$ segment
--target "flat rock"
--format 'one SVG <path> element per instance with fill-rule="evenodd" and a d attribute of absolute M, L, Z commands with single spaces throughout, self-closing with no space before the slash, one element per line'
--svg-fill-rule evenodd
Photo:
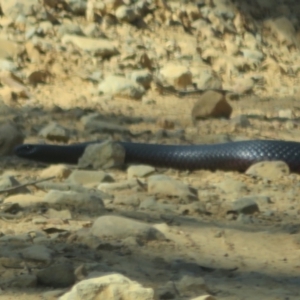
<path fill-rule="evenodd" d="M 136 100 L 140 100 L 144 94 L 145 93 L 145 89 L 140 85 L 134 81 L 130 79 L 124 77 L 118 76 L 107 76 L 104 81 L 99 84 L 98 89 L 99 93 L 107 94 Z"/>
<path fill-rule="evenodd" d="M 97 188 L 98 190 L 109 191 L 119 191 L 128 189 L 132 189 L 138 187 L 139 185 L 136 179 L 133 178 L 128 180 L 111 183 L 101 183 Z"/>
<path fill-rule="evenodd" d="M 266 161 L 264 162 L 260 162 L 253 165 L 248 168 L 246 172 L 247 175 L 264 178 L 270 180 L 278 180 L 285 176 L 289 175 L 290 171 L 289 167 L 285 162 L 281 161 Z"/>
<path fill-rule="evenodd" d="M 72 172 L 70 168 L 66 165 L 62 164 L 57 164 L 59 165 L 52 165 L 47 168 L 44 169 L 40 174 L 41 177 L 44 178 L 53 177 L 53 176 L 59 179 L 66 179 L 71 173 Z"/>
<path fill-rule="evenodd" d="M 112 134 L 117 133 L 128 134 L 131 132 L 123 125 L 119 125 L 112 122 L 104 121 L 102 116 L 97 114 L 98 113 L 94 113 L 88 115 L 81 118 L 81 122 L 82 122 L 86 130 L 90 133 L 107 133 Z"/>
<path fill-rule="evenodd" d="M 195 200 L 197 199 L 197 195 L 194 190 L 180 181 L 174 179 L 164 175 L 153 175 L 148 178 L 148 193 L 153 194 L 158 194 L 166 196 L 170 196 L 182 198 L 184 200 Z"/>
<path fill-rule="evenodd" d="M 89 52 L 93 55 L 96 56 L 100 56 L 106 58 L 106 57 L 110 57 L 119 53 L 117 49 L 111 41 L 104 39 L 97 39 L 75 35 L 66 34 L 61 39 L 63 44 L 71 43 L 77 47 L 85 51 Z"/>
<path fill-rule="evenodd" d="M 127 175 L 129 179 L 136 177 L 146 177 L 150 175 L 155 172 L 155 168 L 151 166 L 145 165 L 132 165 L 134 166 L 130 166 L 127 170 Z"/>
<path fill-rule="evenodd" d="M 78 184 L 86 186 L 91 186 L 102 183 L 103 182 L 114 182 L 114 179 L 107 173 L 103 171 L 99 171 L 79 170 L 74 170 L 67 179 L 66 182 L 70 182 L 72 184 Z"/>
<path fill-rule="evenodd" d="M 17 195 L 10 196 L 6 198 L 5 198 L 3 202 L 6 203 L 16 203 L 20 205 L 22 207 L 26 207 L 43 202 L 43 197 L 29 194 L 19 194 Z"/>
<path fill-rule="evenodd" d="M 91 228 L 91 234 L 100 238 L 107 237 L 117 238 L 122 239 L 129 237 L 135 237 L 142 240 L 146 241 L 153 240 L 160 240 L 164 239 L 164 235 L 152 226 L 141 222 L 126 218 L 117 216 L 101 216 L 96 220 Z"/>
<path fill-rule="evenodd" d="M 102 199 L 93 194 L 85 193 L 80 193 L 72 191 L 64 191 L 50 190 L 43 199 L 43 203 L 46 203 L 54 207 L 61 208 L 70 206 L 71 207 L 75 206 L 77 208 L 85 209 L 89 210 L 96 211 L 104 209 L 104 205 Z"/>

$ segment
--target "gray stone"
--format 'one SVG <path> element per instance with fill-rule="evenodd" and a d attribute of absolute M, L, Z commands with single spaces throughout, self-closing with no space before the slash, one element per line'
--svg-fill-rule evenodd
<path fill-rule="evenodd" d="M 97 169 L 101 168 L 104 169 L 120 167 L 124 165 L 125 159 L 125 149 L 121 144 L 114 142 L 107 141 L 100 144 L 92 144 L 87 146 L 83 154 L 78 161 L 78 167 L 83 168 L 92 167 L 93 169 Z"/>
<path fill-rule="evenodd" d="M 47 204 L 52 207 L 60 209 L 67 207 L 74 207 L 87 210 L 96 211 L 101 211 L 104 209 L 104 205 L 102 199 L 93 194 L 73 192 L 74 191 L 62 191 L 50 190 L 43 199 L 43 203 Z"/>
<path fill-rule="evenodd" d="M 177 197 L 185 201 L 195 200 L 199 199 L 197 197 L 197 193 L 192 189 L 191 188 L 180 181 L 171 178 L 165 175 L 153 175 L 148 178 L 148 192 L 151 194 L 158 194 L 166 196 L 170 196 Z"/>
<path fill-rule="evenodd" d="M 74 284 L 76 279 L 73 266 L 70 263 L 66 262 L 61 262 L 56 264 L 55 264 L 48 267 L 37 272 L 37 276 L 38 282 L 41 285 L 56 288 L 66 287 L 70 286 Z"/>
<path fill-rule="evenodd" d="M 52 259 L 53 254 L 54 254 L 52 250 L 42 245 L 33 245 L 33 246 L 26 248 L 22 250 L 22 254 L 23 258 L 29 260 L 34 261 L 38 261 L 46 263 L 49 263 Z"/>
<path fill-rule="evenodd" d="M 164 235 L 152 226 L 141 222 L 126 218 L 122 217 L 114 216 L 102 216 L 97 219 L 94 223 L 91 229 L 91 233 L 95 236 L 100 237 L 98 238 L 108 237 L 122 239 L 126 238 L 131 236 L 143 241 L 158 240 L 164 240 Z"/>
<path fill-rule="evenodd" d="M 233 201 L 232 209 L 237 212 L 239 213 L 248 214 L 253 214 L 257 212 L 259 212 L 259 208 L 257 204 L 253 199 L 245 197 L 237 200 L 234 203 Z"/>

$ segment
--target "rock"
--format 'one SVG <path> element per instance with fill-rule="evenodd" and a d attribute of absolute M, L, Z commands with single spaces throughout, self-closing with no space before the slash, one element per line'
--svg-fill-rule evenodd
<path fill-rule="evenodd" d="M 78 184 L 86 186 L 93 186 L 102 182 L 114 182 L 114 179 L 108 174 L 102 171 L 98 171 L 78 170 L 74 170 L 71 174 L 66 181 L 66 182 L 70 182 L 72 184 Z"/>
<path fill-rule="evenodd" d="M 93 211 L 101 211 L 104 209 L 104 205 L 102 199 L 92 194 L 84 193 L 80 193 L 72 191 L 64 191 L 50 190 L 43 199 L 43 203 L 47 204 L 52 207 L 59 209 L 70 206 L 71 207 L 76 207 L 76 209 L 81 209 Z"/>
<path fill-rule="evenodd" d="M 278 180 L 285 176 L 289 175 L 290 172 L 289 167 L 285 162 L 281 161 L 262 161 L 264 162 L 259 162 L 249 167 L 245 173 L 245 174 L 257 177 L 265 178 L 269 180 Z"/>
<path fill-rule="evenodd" d="M 0 190 L 3 190 L 15 187 L 16 186 L 20 185 L 20 182 L 15 179 L 15 177 L 6 175 L 2 175 L 1 177 L 0 175 Z M 16 190 L 15 193 L 25 193 L 23 194 L 29 193 L 29 190 L 26 188 L 28 187 L 21 187 Z"/>
<path fill-rule="evenodd" d="M 108 94 L 110 95 L 122 97 L 130 99 L 139 100 L 141 99 L 145 92 L 145 89 L 140 85 L 134 81 L 120 76 L 107 76 L 104 81 L 103 81 L 99 84 L 98 89 L 99 93 Z"/>
<path fill-rule="evenodd" d="M 2 284 L 3 285 L 9 286 L 11 288 L 20 288 L 18 289 L 27 288 L 35 288 L 37 284 L 37 277 L 33 274 L 20 274 L 22 275 L 18 275 Z"/>
<path fill-rule="evenodd" d="M 198 76 L 194 75 L 195 79 L 194 77 L 193 83 L 196 84 L 198 89 L 221 89 L 222 87 L 222 82 L 220 78 L 216 77 L 216 75 L 212 72 L 205 70 L 203 73 L 202 69 Z"/>
<path fill-rule="evenodd" d="M 210 295 L 203 295 L 195 298 L 190 299 L 192 300 L 216 300 L 218 299 Z"/>
<path fill-rule="evenodd" d="M 53 254 L 54 254 L 52 250 L 42 245 L 35 245 L 31 246 L 22 250 L 22 254 L 23 258 L 32 261 L 37 261 L 45 263 L 50 263 L 52 259 Z"/>
<path fill-rule="evenodd" d="M 71 24 L 63 24 L 59 26 L 57 33 L 58 37 L 61 37 L 65 35 L 69 35 L 82 36 L 84 35 L 82 30 L 80 26 L 79 25 L 70 23 Z"/>
<path fill-rule="evenodd" d="M 141 85 L 146 89 L 149 89 L 152 81 L 152 76 L 150 72 L 146 69 L 144 70 L 139 70 L 132 72 L 129 76 L 130 79 Z"/>
<path fill-rule="evenodd" d="M 176 296 L 178 292 L 175 287 L 174 284 L 174 282 L 170 281 L 164 285 L 159 287 L 155 292 L 156 295 L 158 299 L 176 299 Z"/>
<path fill-rule="evenodd" d="M 174 129 L 175 125 L 176 124 L 172 121 L 163 117 L 164 118 L 160 118 L 157 120 L 157 124 L 160 128 L 167 129 Z"/>
<path fill-rule="evenodd" d="M 45 70 L 37 70 L 32 72 L 28 75 L 28 83 L 36 87 L 38 83 L 44 84 L 49 83 L 51 78 L 54 76 L 49 72 Z"/>
<path fill-rule="evenodd" d="M 195 104 L 192 110 L 191 115 L 194 122 L 198 119 L 213 118 L 230 118 L 232 112 L 232 108 L 227 101 L 225 96 L 218 92 L 212 91 L 207 91 L 200 95 L 198 100 Z"/>
<path fill-rule="evenodd" d="M 21 78 L 17 76 L 12 72 L 8 71 L 1 71 L 0 76 L 0 81 L 2 85 L 7 87 L 10 91 L 12 95 L 12 100 L 14 94 L 15 98 L 19 97 L 22 98 L 26 98 L 26 99 L 31 97 L 31 95 L 28 89 Z"/>
<path fill-rule="evenodd" d="M 251 59 L 258 62 L 258 63 L 264 59 L 264 54 L 260 51 L 248 49 L 240 49 L 240 50 L 242 53 L 244 57 Z"/>
<path fill-rule="evenodd" d="M 37 272 L 37 276 L 38 282 L 41 285 L 55 288 L 68 287 L 74 284 L 76 279 L 73 266 L 70 263 L 66 262 L 62 262 L 55 264 L 48 267 Z"/>
<path fill-rule="evenodd" d="M 38 0 L 29 0 L 24 2 L 24 1 L 17 0 L 13 0 L 8 2 L 7 1 L 1 2 L 1 8 L 5 16 L 10 16 L 11 18 L 15 18 L 21 14 L 25 16 L 28 16 L 32 14 L 32 10 L 34 6 L 37 10 L 39 8 L 39 4 L 40 4 Z"/>
<path fill-rule="evenodd" d="M 17 70 L 18 69 L 16 64 L 13 62 L 7 59 L 4 59 L 0 58 L 0 71 L 9 71 L 11 73 Z M 1 48 L 0 50 L 0 56 L 1 54 Z M 4 56 L 6 55 L 4 54 L 3 54 Z"/>
<path fill-rule="evenodd" d="M 289 109 L 285 109 L 283 110 L 279 110 L 278 113 L 278 117 L 280 118 L 289 119 L 293 119 L 295 116 L 294 112 L 292 111 L 294 110 Z"/>
<path fill-rule="evenodd" d="M 232 119 L 232 124 L 233 122 L 234 126 L 238 127 L 245 128 L 250 126 L 250 123 L 246 115 L 239 115 Z"/>
<path fill-rule="evenodd" d="M 158 204 L 154 197 L 149 197 L 145 199 L 140 203 L 139 207 L 141 210 L 145 210 L 144 209 L 149 211 L 150 210 L 155 210 L 157 208 L 157 204 Z"/>
<path fill-rule="evenodd" d="M 72 171 L 71 170 L 67 165 L 59 164 L 57 165 L 52 165 L 42 171 L 40 175 L 43 178 L 53 177 L 53 176 L 59 179 L 66 179 L 70 175 Z"/>
<path fill-rule="evenodd" d="M 133 8 L 133 7 L 128 6 L 124 5 L 122 5 L 118 7 L 115 12 L 115 15 L 118 20 L 122 22 L 126 22 L 131 23 L 135 21 L 138 17 L 138 16 Z"/>
<path fill-rule="evenodd" d="M 128 179 L 134 178 L 137 177 L 146 177 L 154 173 L 155 172 L 155 168 L 151 166 L 145 165 L 132 165 L 134 166 L 130 166 L 127 170 L 127 175 Z"/>
<path fill-rule="evenodd" d="M 188 68 L 184 66 L 180 65 L 168 64 L 160 70 L 160 75 L 170 84 L 171 84 L 180 89 L 186 88 L 187 86 L 192 85 L 192 75 Z"/>
<path fill-rule="evenodd" d="M 85 37 L 80 36 L 76 35 L 65 34 L 61 39 L 63 44 L 66 44 L 71 43 L 82 50 L 86 51 L 97 57 L 107 58 L 118 54 L 119 53 L 117 49 L 111 41 L 104 39 L 97 39 Z"/>
<path fill-rule="evenodd" d="M 240 181 L 232 179 L 225 179 L 219 183 L 215 183 L 214 185 L 221 189 L 224 193 L 229 194 L 236 194 L 247 193 L 248 189 L 246 184 Z"/>
<path fill-rule="evenodd" d="M 105 33 L 103 32 L 99 26 L 99 24 L 94 23 L 90 23 L 92 24 L 89 24 L 83 28 L 83 33 L 84 31 L 85 36 L 93 38 L 106 38 Z"/>
<path fill-rule="evenodd" d="M 250 78 L 240 78 L 236 79 L 234 85 L 231 89 L 234 93 L 243 94 L 252 92 L 253 89 L 255 85 L 255 80 L 254 82 L 253 78 L 249 77 Z"/>
<path fill-rule="evenodd" d="M 58 297 L 59 297 L 66 293 L 69 290 L 66 288 L 62 289 L 59 289 L 51 290 L 44 292 L 41 294 L 44 299 L 47 300 L 51 300 L 58 299 Z"/>
<path fill-rule="evenodd" d="M 140 205 L 140 201 L 141 201 L 139 196 L 135 195 L 125 196 L 127 195 L 118 196 L 114 199 L 113 203 L 117 205 L 124 205 L 128 206 L 137 207 Z"/>
<path fill-rule="evenodd" d="M 104 118 L 96 113 L 92 114 L 90 114 L 81 118 L 81 121 L 87 131 L 91 133 L 106 133 L 113 134 L 117 133 L 126 134 L 130 134 L 130 131 L 123 125 L 119 125 L 111 122 L 100 120 Z"/>
<path fill-rule="evenodd" d="M 12 154 L 15 147 L 21 144 L 23 144 L 24 138 L 24 136 L 17 128 L 13 123 L 6 123 L 0 126 L 0 143 L 1 141 L 0 148 L 0 156 L 8 155 Z"/>
<path fill-rule="evenodd" d="M 197 193 L 192 189 L 186 185 L 181 182 L 164 175 L 153 175 L 148 178 L 148 193 L 153 194 L 161 194 L 159 195 L 178 197 L 183 200 L 186 201 L 197 200 Z"/>
<path fill-rule="evenodd" d="M 20 205 L 22 207 L 26 207 L 43 202 L 43 197 L 38 196 L 29 194 L 20 194 L 16 195 L 10 196 L 4 199 L 4 203 L 16 203 Z"/>
<path fill-rule="evenodd" d="M 205 283 L 205 280 L 201 277 L 197 277 L 188 275 L 184 275 L 181 279 L 180 281 L 176 282 L 176 287 L 182 297 L 190 297 L 195 294 L 203 293 L 207 293 L 208 292 L 208 288 Z"/>
<path fill-rule="evenodd" d="M 105 191 L 119 191 L 129 189 L 133 189 L 138 187 L 139 185 L 136 179 L 129 179 L 129 180 L 113 183 L 101 183 L 97 188 L 97 189 Z"/>
<path fill-rule="evenodd" d="M 152 226 L 141 222 L 126 218 L 122 217 L 114 216 L 103 216 L 96 219 L 96 220 L 91 228 L 91 234 L 99 238 L 110 237 L 116 239 L 123 239 L 129 237 L 134 237 L 142 241 L 146 242 L 152 240 L 164 240 L 164 235 Z"/>
<path fill-rule="evenodd" d="M 46 215 L 48 219 L 47 221 L 51 220 L 52 219 L 60 219 L 64 221 L 73 219 L 72 218 L 72 215 L 70 211 L 68 210 L 60 210 L 50 209 L 52 208 L 48 209 L 45 215 Z"/>
<path fill-rule="evenodd" d="M 18 49 L 17 44 L 12 41 L 7 40 L 3 39 L 0 39 L 0 58 L 6 60 L 6 59 L 10 60 L 14 59 L 14 58 L 17 54 L 18 53 Z"/>
<path fill-rule="evenodd" d="M 83 154 L 78 161 L 78 166 L 81 168 L 86 168 L 90 166 L 94 169 L 98 169 L 100 168 L 104 169 L 120 167 L 124 165 L 125 159 L 125 151 L 124 147 L 120 144 L 115 142 L 107 141 L 100 144 L 92 144 L 87 146 Z"/>
<path fill-rule="evenodd" d="M 286 17 L 285 16 L 281 16 L 274 19 L 268 19 L 268 20 L 264 22 L 264 27 L 269 29 L 273 35 L 277 38 L 278 42 L 285 45 L 290 46 L 297 44 L 296 31 L 293 25 L 290 20 Z"/>
<path fill-rule="evenodd" d="M 232 210 L 238 213 L 247 214 L 253 214 L 260 211 L 258 206 L 256 202 L 251 198 L 247 197 L 243 197 L 245 198 L 241 198 L 233 202 L 232 206 Z"/>
<path fill-rule="evenodd" d="M 69 134 L 67 129 L 54 122 L 53 122 L 42 129 L 39 133 L 40 136 L 45 138 L 51 141 L 66 142 L 64 143 L 68 142 L 69 138 Z"/>
<path fill-rule="evenodd" d="M 120 274 L 110 274 L 99 277 L 83 280 L 78 283 L 67 293 L 58 299 L 60 300 L 79 299 L 83 297 L 89 299 L 106 300 L 108 299 L 113 300 L 117 300 L 121 298 L 125 300 L 129 300 L 133 299 L 138 300 L 154 300 L 154 292 L 152 288 L 146 288 L 142 287 L 138 282 L 132 281 L 124 276 Z"/>

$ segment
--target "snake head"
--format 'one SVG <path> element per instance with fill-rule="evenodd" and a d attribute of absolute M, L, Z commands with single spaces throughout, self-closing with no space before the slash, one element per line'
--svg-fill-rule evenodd
<path fill-rule="evenodd" d="M 36 149 L 35 145 L 27 144 L 23 144 L 16 147 L 15 146 L 14 153 L 18 156 L 23 157 L 27 157 L 34 153 Z"/>

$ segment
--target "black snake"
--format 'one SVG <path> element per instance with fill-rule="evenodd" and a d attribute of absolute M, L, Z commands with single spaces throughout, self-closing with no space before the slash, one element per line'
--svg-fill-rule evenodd
<path fill-rule="evenodd" d="M 243 141 L 206 145 L 166 145 L 123 142 L 118 142 L 125 148 L 125 164 L 139 163 L 140 164 L 147 164 L 158 167 L 167 167 L 176 169 L 187 170 L 207 169 L 208 170 L 228 170 L 244 172 L 248 167 L 257 162 L 264 161 L 282 161 L 286 162 L 292 172 L 300 173 L 300 143 L 291 141 L 269 140 L 251 140 L 249 141 Z M 49 163 L 61 163 L 76 164 L 86 148 L 86 146 L 95 142 L 88 142 L 87 143 L 59 146 L 60 145 L 26 144 L 20 145 L 15 148 L 15 154 L 20 157 L 33 160 Z"/>

